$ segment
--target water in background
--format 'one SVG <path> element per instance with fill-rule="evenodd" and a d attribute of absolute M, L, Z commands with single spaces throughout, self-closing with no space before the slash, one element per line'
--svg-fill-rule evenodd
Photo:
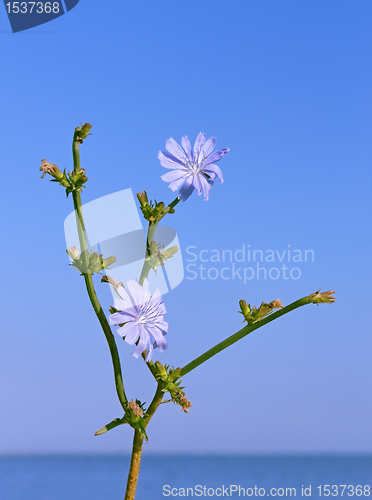
<path fill-rule="evenodd" d="M 301 488 L 312 486 L 311 497 L 319 497 L 318 485 L 343 485 L 362 486 L 362 499 L 366 500 L 368 488 L 364 489 L 365 484 L 372 487 L 372 456 L 339 457 L 307 456 L 269 456 L 265 457 L 239 456 L 144 456 L 142 462 L 136 500 L 157 500 L 179 498 L 183 492 L 180 488 L 185 488 L 184 497 L 189 489 L 187 497 L 206 498 L 228 498 L 241 498 L 247 496 L 247 489 L 257 487 L 256 496 L 253 489 L 248 491 L 253 497 L 270 496 L 270 488 L 284 488 L 276 496 L 291 496 L 285 492 L 285 488 L 296 488 L 296 497 L 302 497 Z M 30 456 L 26 457 L 0 457 L 0 500 L 123 500 L 129 463 L 129 456 Z M 358 496 L 355 489 L 347 488 L 342 496 L 349 498 Z M 230 484 L 245 489 L 245 495 L 242 490 L 236 492 L 230 491 Z M 331 492 L 330 497 L 340 497 L 340 487 L 337 496 L 335 487 Z M 258 495 L 258 488 L 266 488 L 264 493 L 262 489 Z M 172 495 L 171 488 L 176 488 Z M 226 490 L 219 490 L 224 486 Z"/>

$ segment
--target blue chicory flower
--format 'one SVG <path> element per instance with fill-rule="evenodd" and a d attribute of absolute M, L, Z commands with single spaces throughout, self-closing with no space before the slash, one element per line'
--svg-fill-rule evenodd
<path fill-rule="evenodd" d="M 119 311 L 109 316 L 108 320 L 111 325 L 125 324 L 116 331 L 129 345 L 133 345 L 139 340 L 137 347 L 132 354 L 137 358 L 147 349 L 146 362 L 151 360 L 154 348 L 158 348 L 160 352 L 164 351 L 167 347 L 167 340 L 163 337 L 167 334 L 168 328 L 168 323 L 163 321 L 163 315 L 167 312 L 158 287 L 152 297 L 150 292 L 148 280 L 146 278 L 142 286 L 131 278 L 126 285 L 126 289 L 120 285 L 116 290 L 121 299 L 114 299 L 114 308 Z M 151 336 L 156 340 L 153 342 Z"/>
<path fill-rule="evenodd" d="M 178 196 L 180 200 L 185 201 L 192 193 L 195 188 L 199 196 L 204 191 L 204 201 L 208 200 L 209 192 L 217 176 L 222 184 L 223 180 L 222 173 L 219 167 L 213 164 L 221 159 L 225 154 L 229 152 L 229 149 L 220 149 L 211 154 L 216 144 L 216 138 L 212 137 L 206 141 L 206 134 L 200 132 L 196 139 L 193 150 L 187 136 L 183 136 L 181 140 L 181 146 L 172 138 L 166 141 L 166 148 L 169 153 L 160 151 L 158 157 L 162 166 L 173 171 L 164 174 L 161 178 L 170 183 L 169 187 L 174 191 L 180 188 Z"/>

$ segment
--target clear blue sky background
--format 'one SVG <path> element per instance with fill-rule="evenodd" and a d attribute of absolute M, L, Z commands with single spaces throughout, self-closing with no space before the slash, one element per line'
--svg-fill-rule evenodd
<path fill-rule="evenodd" d="M 82 162 L 90 179 L 82 197 L 85 202 L 130 187 L 134 193 L 146 189 L 151 197 L 168 202 L 173 199 L 156 156 L 167 138 L 186 134 L 193 140 L 200 131 L 218 138 L 218 147 L 231 147 L 231 152 L 220 161 L 226 183 L 214 185 L 208 203 L 194 194 L 170 219 L 184 251 L 191 244 L 199 250 L 253 248 L 314 250 L 315 262 L 298 263 L 302 276 L 297 280 L 195 280 L 186 279 L 166 297 L 169 350 L 158 359 L 179 367 L 242 327 L 242 318 L 237 312 L 240 298 L 255 304 L 279 298 L 285 305 L 320 288 L 337 292 L 335 305 L 306 306 L 257 331 L 185 377 L 186 393 L 194 405 L 188 416 L 172 405 L 161 407 L 148 429 L 150 441 L 145 452 L 230 453 L 372 453 L 372 434 L 370 293 L 371 219 L 371 3 L 366 0 L 293 1 L 214 0 L 110 2 L 82 0 L 68 15 L 26 32 L 12 35 L 3 6 L 1 10 L 1 204 L 2 258 L 0 368 L 0 453 L 65 452 L 130 452 L 131 428 L 123 426 L 99 438 L 93 432 L 122 414 L 116 396 L 108 349 L 84 290 L 82 279 L 68 267 L 62 223 L 73 207 L 59 186 L 40 179 L 39 163 L 43 157 L 63 168 L 72 166 L 71 143 L 73 131 L 80 121 L 93 123 L 92 135 L 82 146 Z M 128 396 L 149 402 L 155 385 L 143 363 L 129 356 L 132 348 L 118 338 Z M 111 301 L 109 290 L 97 280 L 99 294 L 106 309 Z"/>

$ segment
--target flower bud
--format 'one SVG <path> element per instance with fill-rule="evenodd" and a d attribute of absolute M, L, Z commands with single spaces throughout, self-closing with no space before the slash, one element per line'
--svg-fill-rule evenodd
<path fill-rule="evenodd" d="M 152 241 L 149 245 L 149 251 L 150 255 L 155 254 L 158 250 L 158 246 L 156 242 L 154 241 Z"/>
<path fill-rule="evenodd" d="M 177 381 L 180 378 L 181 374 L 181 368 L 179 367 L 175 368 L 173 368 L 169 369 L 169 375 L 173 381 Z"/>
<path fill-rule="evenodd" d="M 335 302 L 336 298 L 332 295 L 336 293 L 333 291 L 331 291 L 319 293 L 321 291 L 319 290 L 311 295 L 310 294 L 310 299 L 312 303 L 317 303 L 315 304 L 324 303 L 331 303 Z"/>
<path fill-rule="evenodd" d="M 80 258 L 80 254 L 77 247 L 75 246 L 72 247 L 66 250 L 67 253 L 72 260 L 79 260 Z"/>
<path fill-rule="evenodd" d="M 245 300 L 240 300 L 239 303 L 241 309 L 240 313 L 244 315 L 245 321 L 249 322 L 249 321 L 251 318 L 251 309 L 249 304 L 248 306 Z"/>
<path fill-rule="evenodd" d="M 90 131 L 92 127 L 93 126 L 88 123 L 87 122 L 84 126 L 81 122 L 81 130 L 79 136 L 80 134 L 81 139 L 85 139 L 89 134 Z"/>
<path fill-rule="evenodd" d="M 86 272 L 85 268 L 83 255 L 80 254 L 78 248 L 74 246 L 70 248 L 66 250 L 66 251 L 69 256 L 73 261 L 72 265 L 71 263 L 70 265 L 78 270 L 82 273 Z"/>
<path fill-rule="evenodd" d="M 147 195 L 146 191 L 144 191 L 136 194 L 139 201 L 141 210 L 143 214 L 144 218 L 150 222 L 155 222 L 159 216 L 163 217 L 168 210 L 165 206 L 164 202 L 149 201 Z"/>
<path fill-rule="evenodd" d="M 142 208 L 149 204 L 146 191 L 142 191 L 144 192 L 137 193 L 137 197 Z"/>
<path fill-rule="evenodd" d="M 168 376 L 167 370 L 160 361 L 156 361 L 155 364 L 156 367 L 158 372 L 158 377 L 162 379 L 164 381 L 166 381 Z"/>
<path fill-rule="evenodd" d="M 116 257 L 114 256 L 110 256 L 110 257 L 103 259 L 102 264 L 102 269 L 106 269 L 109 266 L 115 262 L 116 262 Z"/>
<path fill-rule="evenodd" d="M 60 170 L 55 164 L 52 164 L 46 161 L 46 159 L 41 159 L 42 164 L 39 170 L 43 172 L 41 178 L 44 178 L 45 175 L 48 174 L 52 176 L 54 181 L 58 182 L 65 187 L 69 187 L 70 183 L 66 176 L 65 171 L 63 174 Z"/>
<path fill-rule="evenodd" d="M 283 307 L 280 300 L 275 300 L 269 303 L 263 302 L 261 304 L 258 308 L 254 306 L 251 308 L 250 304 L 248 305 L 243 299 L 239 302 L 241 310 L 240 312 L 244 317 L 248 324 L 252 324 L 263 319 L 265 317 L 272 313 L 274 309 L 280 309 Z"/>
<path fill-rule="evenodd" d="M 174 246 L 170 248 L 162 252 L 161 251 L 161 256 L 162 260 L 166 260 L 172 257 L 178 251 L 178 247 L 176 246 Z"/>
<path fill-rule="evenodd" d="M 160 202 L 158 203 L 154 202 L 156 203 L 154 212 L 155 212 L 156 215 L 158 215 L 163 211 L 165 206 L 164 202 Z"/>
<path fill-rule="evenodd" d="M 90 253 L 86 250 L 80 255 L 76 245 L 66 250 L 67 253 L 74 262 L 72 266 L 76 268 L 83 274 L 90 274 L 99 273 L 110 265 L 116 261 L 116 257 L 112 256 L 105 259 L 101 258 L 104 257 L 97 252 Z"/>
<path fill-rule="evenodd" d="M 81 127 L 76 127 L 75 130 L 74 136 L 74 140 L 79 142 L 82 143 L 85 138 L 89 135 L 92 135 L 89 133 L 92 127 L 93 126 L 88 123 L 87 122 L 84 126 L 81 122 Z"/>

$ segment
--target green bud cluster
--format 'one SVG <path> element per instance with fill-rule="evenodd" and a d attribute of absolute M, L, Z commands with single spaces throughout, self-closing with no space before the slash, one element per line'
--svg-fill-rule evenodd
<path fill-rule="evenodd" d="M 87 181 L 86 173 L 84 169 L 79 169 L 78 171 L 68 172 L 66 175 L 66 170 L 65 168 L 62 174 L 61 170 L 54 164 L 51 164 L 44 159 L 41 160 L 42 164 L 39 170 L 43 172 L 41 179 L 47 174 L 53 177 L 52 182 L 57 182 L 61 185 L 66 188 L 66 195 L 68 196 L 71 192 L 75 191 L 81 191 Z"/>
<path fill-rule="evenodd" d="M 73 261 L 73 264 L 70 264 L 71 266 L 76 268 L 83 274 L 89 274 L 100 273 L 104 269 L 109 269 L 108 265 L 109 266 L 116 261 L 116 257 L 113 256 L 103 259 L 103 255 L 101 255 L 97 252 L 93 252 L 89 253 L 88 251 L 83 252 L 83 254 L 79 254 L 79 252 L 76 246 L 67 249 L 66 251 L 67 253 Z"/>
<path fill-rule="evenodd" d="M 189 412 L 188 410 L 192 405 L 190 401 L 188 401 L 183 390 L 185 388 L 180 386 L 181 382 L 180 376 L 181 372 L 181 368 L 174 369 L 174 367 L 170 368 L 169 364 L 163 366 L 160 361 L 156 361 L 154 365 L 156 367 L 157 371 L 156 379 L 162 384 L 162 392 L 169 392 L 173 401 L 180 406 L 185 413 Z"/>
<path fill-rule="evenodd" d="M 149 246 L 149 251 L 150 255 L 146 259 L 146 261 L 153 270 L 157 273 L 157 266 L 164 266 L 164 262 L 170 258 L 178 251 L 178 247 L 174 246 L 164 251 L 164 244 L 161 248 L 161 244 L 158 245 L 155 241 L 152 241 Z"/>
<path fill-rule="evenodd" d="M 255 323 L 261 320 L 265 317 L 272 313 L 276 309 L 280 309 L 283 307 L 280 300 L 274 300 L 268 304 L 264 302 L 262 302 L 258 309 L 254 305 L 251 309 L 251 304 L 247 304 L 245 300 L 240 300 L 239 303 L 241 309 L 240 313 L 246 318 L 242 321 L 248 323 L 248 325 Z"/>
<path fill-rule="evenodd" d="M 159 218 L 161 218 L 168 213 L 174 213 L 175 210 L 165 206 L 164 202 L 149 201 L 147 195 L 146 191 L 140 192 L 142 193 L 137 193 L 137 197 L 140 203 L 140 207 L 142 212 L 145 219 L 152 223 L 156 221 Z"/>
<path fill-rule="evenodd" d="M 74 171 L 70 173 L 68 173 L 68 176 L 70 180 L 70 185 L 66 188 L 66 193 L 67 197 L 71 192 L 75 191 L 81 191 L 88 179 L 86 175 L 85 169 L 80 169 L 80 170 L 76 172 Z"/>
<path fill-rule="evenodd" d="M 148 438 L 147 434 L 145 430 L 144 419 L 144 411 L 145 413 L 144 407 L 145 403 L 141 403 L 137 398 L 136 401 L 130 400 L 125 409 L 125 413 L 123 418 L 121 419 L 120 423 L 124 424 L 128 424 L 134 429 L 139 430 L 143 438 L 148 442 Z"/>
<path fill-rule="evenodd" d="M 139 430 L 144 439 L 148 440 L 143 421 L 143 416 L 145 411 L 144 408 L 145 403 L 141 403 L 137 398 L 136 401 L 131 400 L 128 404 L 127 408 L 125 410 L 125 414 L 123 418 L 124 422 L 129 424 L 133 428 Z"/>

